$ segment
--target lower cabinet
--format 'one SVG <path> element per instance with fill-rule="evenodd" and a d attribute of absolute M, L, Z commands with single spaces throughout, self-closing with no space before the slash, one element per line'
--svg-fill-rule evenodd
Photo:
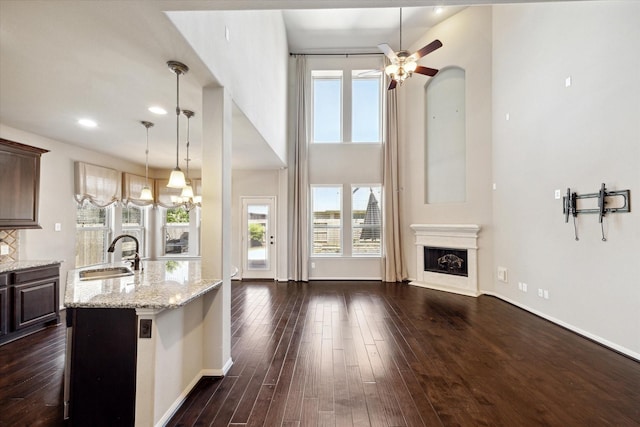
<path fill-rule="evenodd" d="M 43 328 L 49 324 L 59 323 L 59 264 L 41 267 L 37 267 L 20 270 L 0 275 L 0 344 L 10 341 Z M 2 286 L 2 277 L 5 277 L 6 286 Z"/>
<path fill-rule="evenodd" d="M 7 293 L 8 275 L 0 275 L 0 340 L 8 333 L 8 306 Z"/>

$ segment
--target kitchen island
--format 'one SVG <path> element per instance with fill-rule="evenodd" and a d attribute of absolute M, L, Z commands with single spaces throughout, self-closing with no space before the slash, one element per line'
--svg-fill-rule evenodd
<path fill-rule="evenodd" d="M 225 370 L 213 369 L 207 355 L 216 344 L 213 338 L 217 335 L 215 317 L 210 315 L 210 310 L 222 280 L 212 277 L 199 261 L 144 261 L 141 270 L 122 277 L 88 279 L 82 277 L 84 269 L 68 271 L 64 304 L 67 309 L 68 341 L 65 388 L 65 411 L 69 416 L 72 425 L 124 425 L 147 426 L 162 425 L 169 419 L 201 377 L 207 375 L 222 375 Z"/>

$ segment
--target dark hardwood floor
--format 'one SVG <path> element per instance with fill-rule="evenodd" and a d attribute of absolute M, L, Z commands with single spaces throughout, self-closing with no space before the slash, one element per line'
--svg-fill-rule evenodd
<path fill-rule="evenodd" d="M 311 426 L 586 426 L 640 426 L 640 364 L 584 338 L 493 297 L 470 298 L 393 283 L 365 282 L 318 282 L 312 283 L 232 282 L 232 347 L 233 367 L 225 378 L 206 378 L 200 381 L 168 426 Z M 61 325 L 0 348 L 0 426 L 28 425 L 63 426 L 61 406 L 64 330 Z"/>

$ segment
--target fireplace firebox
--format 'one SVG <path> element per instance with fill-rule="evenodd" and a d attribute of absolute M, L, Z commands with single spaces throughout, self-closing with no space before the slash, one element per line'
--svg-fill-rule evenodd
<path fill-rule="evenodd" d="M 468 266 L 467 249 L 458 249 L 424 246 L 424 271 L 468 277 Z"/>

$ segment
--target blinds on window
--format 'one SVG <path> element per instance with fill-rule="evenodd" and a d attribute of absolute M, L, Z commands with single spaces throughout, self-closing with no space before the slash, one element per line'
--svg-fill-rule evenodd
<path fill-rule="evenodd" d="M 154 200 L 141 200 L 140 197 L 142 189 L 147 183 L 146 177 L 124 172 L 123 174 L 122 197 L 122 202 L 126 205 L 131 204 L 139 206 L 145 206 L 153 204 Z M 152 194 L 154 194 L 154 179 L 148 179 L 148 185 L 151 190 Z"/>
<path fill-rule="evenodd" d="M 106 207 L 121 200 L 121 173 L 116 170 L 104 167 L 81 162 L 75 162 L 75 199 L 81 205 L 84 201 L 88 201 L 96 207 Z"/>

